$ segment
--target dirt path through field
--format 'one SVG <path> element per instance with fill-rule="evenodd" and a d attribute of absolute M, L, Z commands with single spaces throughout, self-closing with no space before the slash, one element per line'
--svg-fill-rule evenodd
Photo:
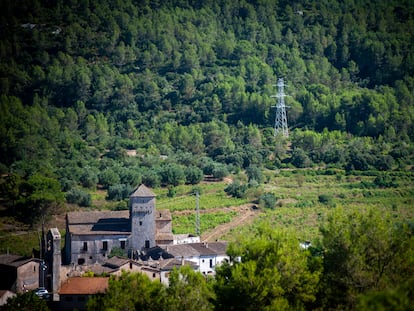
<path fill-rule="evenodd" d="M 235 207 L 241 214 L 236 217 L 229 223 L 222 224 L 207 232 L 202 234 L 201 240 L 207 242 L 211 242 L 215 241 L 226 234 L 232 229 L 245 224 L 251 223 L 254 219 L 261 211 L 253 209 L 254 204 L 246 204 L 241 206 Z"/>

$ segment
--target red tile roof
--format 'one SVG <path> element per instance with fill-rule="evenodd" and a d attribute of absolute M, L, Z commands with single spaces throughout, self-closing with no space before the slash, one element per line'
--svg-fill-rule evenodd
<path fill-rule="evenodd" d="M 64 295 L 87 295 L 100 293 L 104 293 L 108 290 L 109 278 L 105 277 L 74 277 L 68 279 L 61 287 L 59 294 Z"/>

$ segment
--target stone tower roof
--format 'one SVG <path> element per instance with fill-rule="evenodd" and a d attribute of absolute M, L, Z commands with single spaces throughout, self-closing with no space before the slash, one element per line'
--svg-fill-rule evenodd
<path fill-rule="evenodd" d="M 154 192 L 153 192 L 148 188 L 144 185 L 142 184 L 129 196 L 132 197 L 154 197 L 156 196 Z"/>

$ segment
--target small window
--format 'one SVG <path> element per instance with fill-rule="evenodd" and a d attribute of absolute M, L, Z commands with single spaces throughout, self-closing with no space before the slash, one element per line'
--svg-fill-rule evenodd
<path fill-rule="evenodd" d="M 210 268 L 214 267 L 213 266 L 213 259 L 210 259 Z"/>
<path fill-rule="evenodd" d="M 103 241 L 103 250 L 106 251 L 108 250 L 108 241 Z"/>
<path fill-rule="evenodd" d="M 139 221 L 139 226 L 142 226 L 142 221 Z"/>
<path fill-rule="evenodd" d="M 36 272 L 36 266 L 34 264 L 33 268 L 33 272 Z"/>
<path fill-rule="evenodd" d="M 145 248 L 150 248 L 150 242 L 151 241 L 147 240 L 145 242 Z"/>
<path fill-rule="evenodd" d="M 78 265 L 83 265 L 85 263 L 85 259 L 83 258 L 79 258 L 78 261 Z"/>
<path fill-rule="evenodd" d="M 132 270 L 132 262 L 129 263 L 130 270 Z"/>
<path fill-rule="evenodd" d="M 153 278 L 156 278 L 156 273 L 153 273 Z"/>
<path fill-rule="evenodd" d="M 87 251 L 88 249 L 88 247 L 87 242 L 83 242 L 83 251 Z"/>
<path fill-rule="evenodd" d="M 120 243 L 120 245 L 121 249 L 125 249 L 126 245 L 126 241 L 125 240 L 121 240 Z"/>
<path fill-rule="evenodd" d="M 206 262 L 204 261 L 206 260 L 202 259 L 202 263 Z"/>

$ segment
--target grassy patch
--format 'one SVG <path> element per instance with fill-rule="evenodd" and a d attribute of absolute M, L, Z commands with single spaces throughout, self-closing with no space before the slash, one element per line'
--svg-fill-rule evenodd
<path fill-rule="evenodd" d="M 206 209 L 211 209 L 223 207 L 236 206 L 250 202 L 246 199 L 242 199 L 230 197 L 224 192 L 225 184 L 223 183 L 213 183 L 211 184 L 204 184 L 200 185 L 201 193 L 199 197 L 199 207 L 201 210 Z M 156 189 L 157 197 L 157 208 L 164 209 L 168 209 L 171 211 L 195 210 L 196 206 L 196 197 L 193 191 L 194 186 L 178 186 L 176 197 L 170 198 L 166 195 L 167 190 L 163 189 Z"/>
<path fill-rule="evenodd" d="M 16 234 L 15 232 L 14 234 L 2 235 L 0 238 L 0 253 L 6 253 L 8 252 L 14 254 L 31 257 L 33 249 L 39 250 L 40 244 L 39 240 L 40 236 L 40 232 L 35 231 L 31 232 L 24 232 Z"/>
<path fill-rule="evenodd" d="M 347 209 L 355 209 L 362 212 L 372 208 L 386 213 L 391 213 L 396 221 L 414 221 L 414 175 L 410 172 L 399 172 L 393 174 L 399 187 L 379 188 L 367 188 L 365 184 L 371 184 L 376 177 L 371 174 L 349 175 L 339 178 L 334 174 L 325 174 L 321 171 L 311 172 L 300 171 L 305 177 L 302 183 L 298 184 L 294 171 L 275 171 L 273 175 L 269 173 L 271 177 L 264 186 L 264 191 L 273 193 L 279 200 L 279 204 L 272 210 L 268 209 L 257 219 L 252 226 L 261 226 L 266 223 L 276 229 L 294 229 L 301 240 L 315 240 L 320 237 L 319 228 L 324 222 L 329 211 L 337 207 L 343 207 Z M 224 238 L 230 241 L 235 240 L 237 236 L 246 236 L 252 231 L 252 227 L 243 227 L 235 229 Z"/>
<path fill-rule="evenodd" d="M 230 222 L 238 214 L 234 211 L 227 212 L 219 211 L 221 212 L 202 214 L 200 216 L 200 229 L 201 233 L 206 231 L 212 229 L 221 224 Z M 191 233 L 195 234 L 196 228 L 196 218 L 195 214 L 183 215 L 173 215 L 173 232 L 176 234 L 187 233 Z"/>

